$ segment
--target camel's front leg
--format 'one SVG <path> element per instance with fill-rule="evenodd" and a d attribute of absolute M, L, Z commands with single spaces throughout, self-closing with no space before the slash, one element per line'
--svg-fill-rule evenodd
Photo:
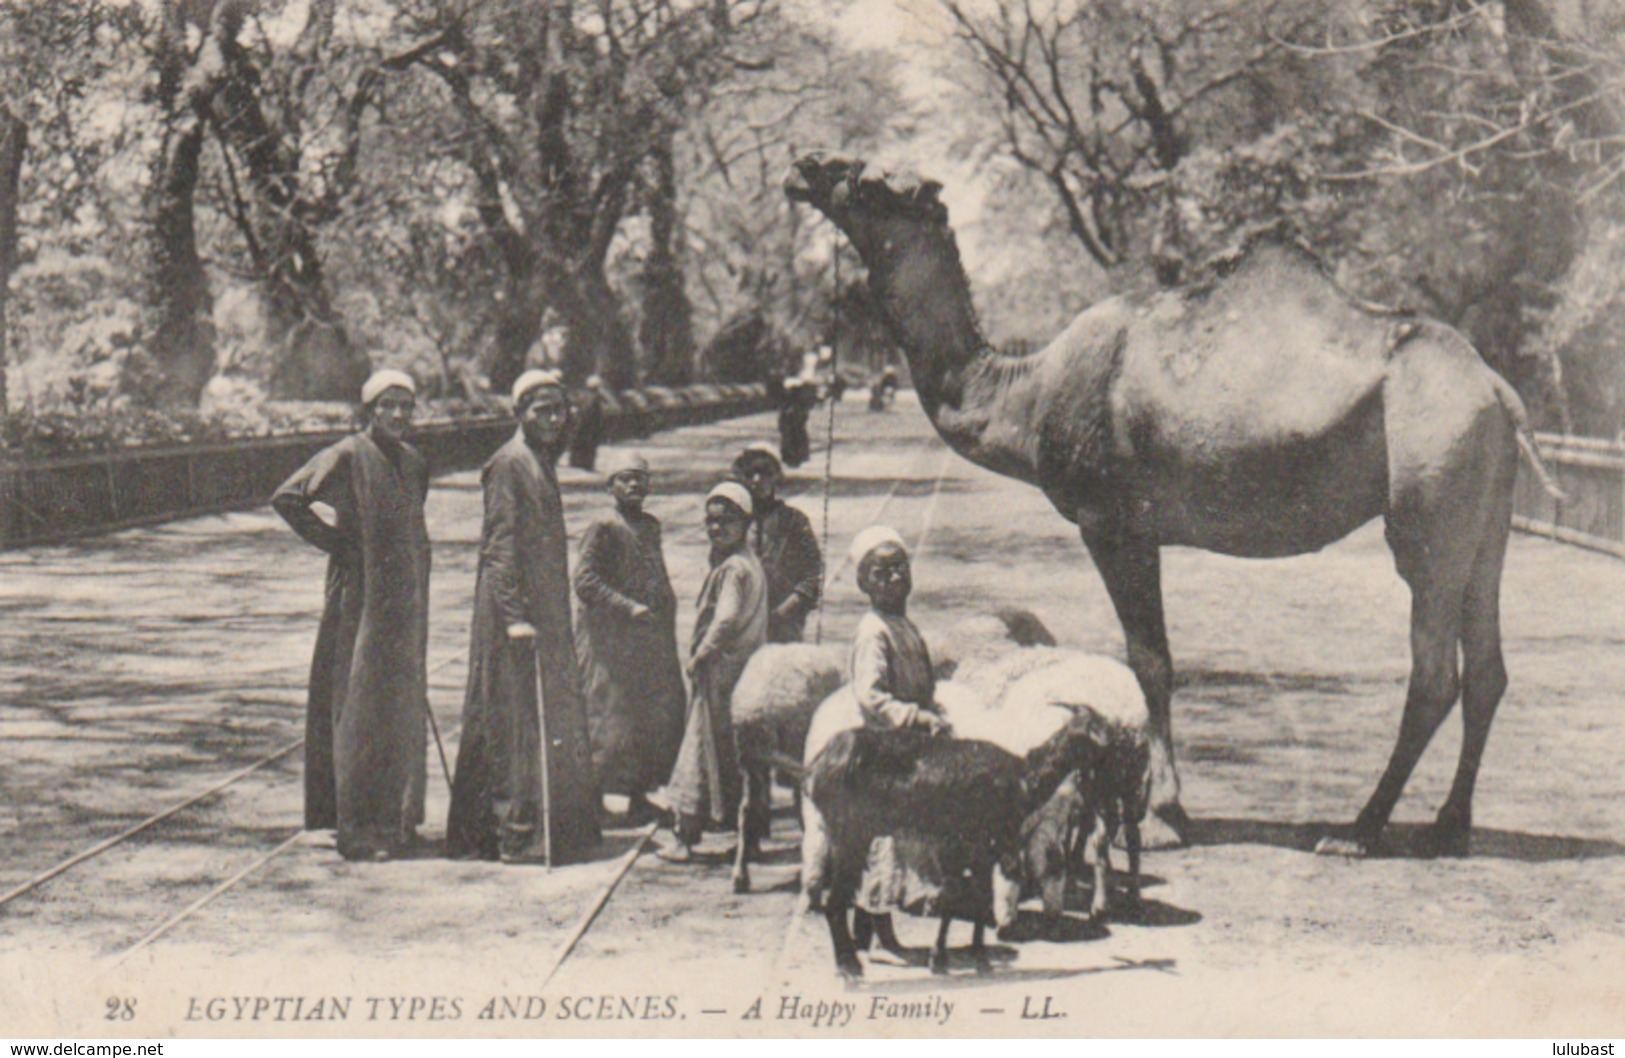
<path fill-rule="evenodd" d="M 1144 836 L 1147 847 L 1187 843 L 1190 822 L 1179 802 L 1180 785 L 1173 751 L 1171 725 L 1171 703 L 1173 668 L 1166 632 L 1160 583 L 1160 552 L 1154 541 L 1085 529 L 1083 539 L 1104 582 L 1124 632 L 1130 669 L 1134 671 L 1145 695 L 1152 724 L 1151 766 L 1152 778 L 1151 808 L 1157 820 L 1166 825 L 1167 832 L 1159 833 L 1154 823 L 1146 828 Z"/>

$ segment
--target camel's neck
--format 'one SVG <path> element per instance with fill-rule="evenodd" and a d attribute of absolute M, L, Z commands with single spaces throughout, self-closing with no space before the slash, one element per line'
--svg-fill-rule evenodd
<path fill-rule="evenodd" d="M 901 218 L 864 226 L 854 225 L 847 230 L 869 270 L 870 283 L 886 315 L 892 334 L 907 355 L 914 384 L 924 409 L 944 439 L 961 455 L 998 472 L 1030 481 L 1036 480 L 1036 454 L 1021 395 L 1033 362 L 1000 355 L 990 347 L 981 332 L 953 235 L 945 225 Z"/>

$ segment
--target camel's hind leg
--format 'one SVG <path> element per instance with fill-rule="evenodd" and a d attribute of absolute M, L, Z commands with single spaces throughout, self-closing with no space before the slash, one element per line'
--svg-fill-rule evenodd
<path fill-rule="evenodd" d="M 1472 800 L 1478 771 L 1496 709 L 1509 682 L 1502 653 L 1499 612 L 1500 584 L 1510 528 L 1511 484 L 1517 468 L 1514 462 L 1506 468 L 1501 509 L 1490 511 L 1485 537 L 1476 556 L 1463 603 L 1461 645 L 1463 669 L 1462 690 L 1463 738 L 1457 771 L 1448 797 L 1437 816 L 1434 831 L 1436 851 L 1445 855 L 1468 855 L 1472 816 Z"/>
<path fill-rule="evenodd" d="M 1363 856 L 1373 851 L 1407 782 L 1435 732 L 1456 701 L 1459 684 L 1457 658 L 1462 590 L 1459 585 L 1412 581 L 1412 670 L 1398 737 L 1387 766 L 1371 798 L 1357 818 L 1350 839 L 1325 838 L 1317 845 L 1318 853 Z"/>
<path fill-rule="evenodd" d="M 1375 847 L 1418 761 L 1463 688 L 1462 660 L 1471 702 L 1463 708 L 1467 733 L 1455 786 L 1434 834 L 1452 833 L 1453 847 L 1464 848 L 1473 780 L 1505 678 L 1500 659 L 1497 599 L 1516 455 L 1505 410 L 1483 381 L 1484 366 L 1471 351 L 1432 348 L 1406 366 L 1386 392 L 1390 465 L 1390 501 L 1386 534 L 1398 571 L 1412 591 L 1411 643 L 1412 670 L 1398 738 L 1385 772 L 1354 825 L 1351 839 L 1323 839 L 1316 851 L 1363 856 Z M 1475 387 L 1487 399 L 1472 402 Z"/>

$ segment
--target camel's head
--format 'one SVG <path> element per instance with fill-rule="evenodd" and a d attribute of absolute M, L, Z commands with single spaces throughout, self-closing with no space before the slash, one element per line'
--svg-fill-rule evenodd
<path fill-rule="evenodd" d="M 790 200 L 808 203 L 838 222 L 859 217 L 901 216 L 941 223 L 947 222 L 947 208 L 937 200 L 943 185 L 909 172 L 870 171 L 863 160 L 816 150 L 792 164 L 782 184 Z"/>

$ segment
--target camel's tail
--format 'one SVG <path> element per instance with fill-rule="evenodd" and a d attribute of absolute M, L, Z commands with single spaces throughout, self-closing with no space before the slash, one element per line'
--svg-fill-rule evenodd
<path fill-rule="evenodd" d="M 1556 501 L 1563 502 L 1567 496 L 1549 472 L 1543 460 L 1522 400 L 1506 380 L 1492 370 L 1497 393 L 1501 403 L 1514 422 L 1516 439 L 1519 447 L 1544 491 Z"/>

